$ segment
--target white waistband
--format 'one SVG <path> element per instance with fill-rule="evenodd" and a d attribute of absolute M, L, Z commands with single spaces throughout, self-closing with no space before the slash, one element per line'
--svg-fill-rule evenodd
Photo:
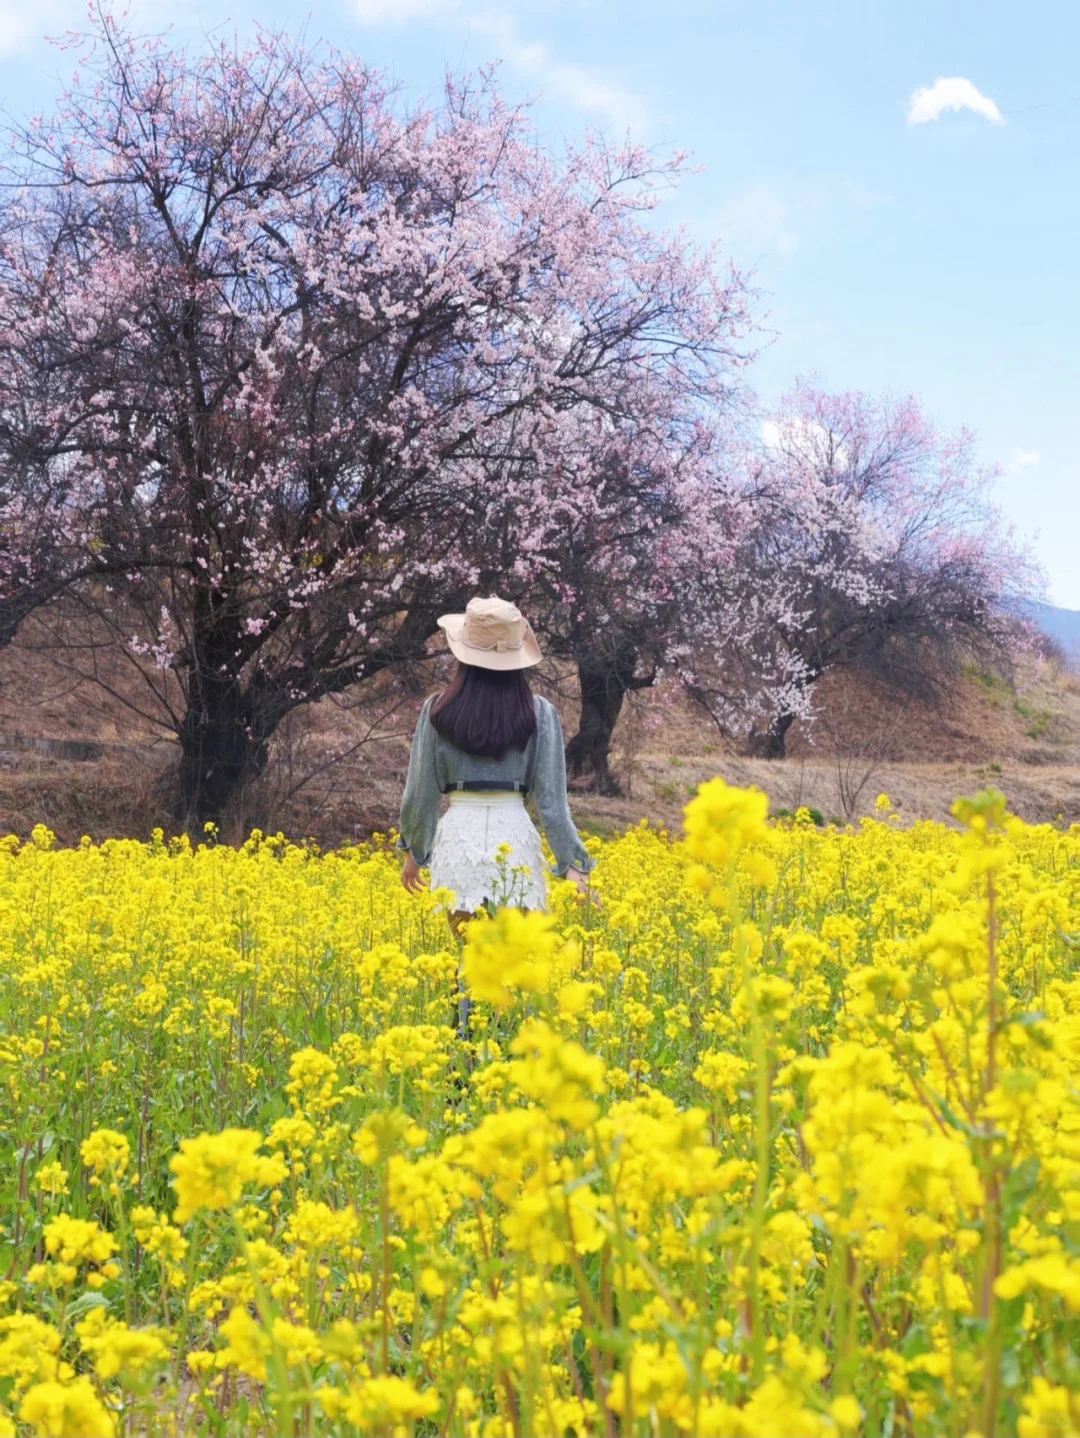
<path fill-rule="evenodd" d="M 452 805 L 501 805 L 512 804 L 523 805 L 524 799 L 522 794 L 507 790 L 471 791 L 451 790 L 448 795 L 449 800 Z"/>

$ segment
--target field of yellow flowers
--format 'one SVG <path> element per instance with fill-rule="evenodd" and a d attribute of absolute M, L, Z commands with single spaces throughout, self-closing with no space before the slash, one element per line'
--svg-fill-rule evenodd
<path fill-rule="evenodd" d="M 1080 828 L 1025 827 L 993 792 L 957 804 L 958 825 L 897 826 L 886 799 L 857 832 L 767 821 L 765 796 L 714 781 L 698 791 L 678 840 L 644 825 L 594 848 L 596 905 L 557 883 L 549 917 L 506 909 L 454 942 L 435 895 L 409 899 L 390 849 L 379 844 L 326 853 L 256 833 L 243 848 L 121 840 L 57 851 L 47 830 L 0 846 L 0 1434 L 24 1434 L 848 1435 L 1080 1433 Z"/>

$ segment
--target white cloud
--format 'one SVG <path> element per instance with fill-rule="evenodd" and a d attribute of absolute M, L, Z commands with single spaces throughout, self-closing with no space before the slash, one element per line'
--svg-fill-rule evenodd
<path fill-rule="evenodd" d="M 1005 121 L 996 103 L 980 92 L 970 80 L 960 77 L 939 78 L 931 86 L 918 88 L 911 97 L 907 118 L 908 125 L 924 124 L 938 120 L 945 111 L 971 110 L 997 125 L 1003 125 Z"/>
<path fill-rule="evenodd" d="M 470 11 L 461 0 L 351 0 L 351 13 L 360 23 L 371 26 L 399 25 L 418 20 L 447 22 L 490 39 L 497 48 L 497 56 L 518 72 L 535 80 L 547 96 L 597 115 L 610 127 L 620 130 L 641 128 L 649 118 L 640 99 L 616 83 L 599 68 L 559 60 L 543 42 L 524 40 L 514 19 L 504 7 Z"/>
<path fill-rule="evenodd" d="M 829 242 L 840 225 L 865 224 L 863 217 L 896 203 L 893 194 L 869 189 L 856 180 L 842 176 L 764 176 L 727 195 L 716 207 L 700 213 L 693 223 L 711 238 L 721 234 L 728 248 L 740 256 L 744 263 L 755 264 L 761 257 L 788 259 L 806 243 L 817 244 Z"/>
<path fill-rule="evenodd" d="M 710 229 L 723 235 L 726 243 L 751 263 L 759 256 L 769 255 L 787 258 L 796 252 L 807 229 L 820 227 L 824 215 L 832 202 L 843 197 L 832 194 L 824 183 L 816 180 L 779 181 L 759 180 L 738 191 L 721 205 L 710 220 Z"/>
<path fill-rule="evenodd" d="M 760 433 L 764 448 L 776 457 L 784 457 L 812 468 L 824 469 L 828 465 L 837 473 L 844 471 L 850 463 L 848 450 L 825 425 L 796 415 L 787 417 L 780 421 L 768 419 L 761 422 Z"/>
<path fill-rule="evenodd" d="M 780 451 L 782 444 L 782 432 L 780 424 L 774 420 L 764 420 L 760 427 L 761 438 L 766 448 L 773 451 Z"/>
<path fill-rule="evenodd" d="M 491 10 L 465 15 L 462 21 L 467 27 L 493 39 L 499 47 L 500 57 L 522 73 L 535 77 L 548 96 L 565 101 L 579 109 L 599 114 L 611 126 L 618 129 L 637 128 L 647 120 L 644 107 L 638 98 L 609 79 L 601 70 L 594 67 L 558 61 L 543 42 L 528 42 L 521 38 L 513 18 L 504 12 Z"/>
<path fill-rule="evenodd" d="M 1025 467 L 1037 466 L 1040 462 L 1040 456 L 1038 452 L 1033 450 L 1023 450 L 1018 448 L 1013 451 L 1013 457 L 1008 469 L 1013 471 Z"/>

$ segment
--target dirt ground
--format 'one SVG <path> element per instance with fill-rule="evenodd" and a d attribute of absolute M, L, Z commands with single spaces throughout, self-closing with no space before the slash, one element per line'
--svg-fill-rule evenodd
<path fill-rule="evenodd" d="M 1016 813 L 1032 821 L 1080 823 L 1080 677 L 1045 660 L 1022 664 L 1012 685 L 974 672 L 965 676 L 948 706 L 933 707 L 838 676 L 819 685 L 813 726 L 795 726 L 785 761 L 751 760 L 734 751 L 704 715 L 670 690 L 647 691 L 627 705 L 613 744 L 613 767 L 625 793 L 619 799 L 573 792 L 572 805 L 582 830 L 607 836 L 643 818 L 675 831 L 683 808 L 700 782 L 716 775 L 766 790 L 774 811 L 810 807 L 826 822 L 853 822 L 873 812 L 876 795 L 886 791 L 903 820 L 946 819 L 954 797 L 991 785 L 1004 791 Z M 146 837 L 157 824 L 169 831 L 168 793 L 177 755 L 150 696 L 125 689 L 118 675 L 112 696 L 95 686 L 76 683 L 44 657 L 12 649 L 0 654 L 0 831 L 26 836 L 36 823 L 45 823 L 65 843 L 120 834 Z M 324 847 L 386 831 L 395 822 L 416 711 L 432 675 L 407 688 L 393 681 L 372 688 L 359 704 L 324 703 L 291 715 L 278 736 L 269 773 L 242 796 L 221 837 L 235 842 L 254 827 L 315 839 Z M 537 680 L 559 707 L 568 733 L 577 721 L 571 673 L 544 670 Z"/>

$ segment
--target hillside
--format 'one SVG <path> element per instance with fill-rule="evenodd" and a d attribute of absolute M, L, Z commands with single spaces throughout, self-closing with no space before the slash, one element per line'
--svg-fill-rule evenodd
<path fill-rule="evenodd" d="M 887 791 L 903 818 L 946 817 L 953 797 L 991 783 L 1005 791 L 1017 812 L 1032 820 L 1080 822 L 1080 676 L 1049 662 L 1032 660 L 1021 668 L 1013 688 L 987 675 L 967 674 L 948 708 L 937 711 L 835 676 L 821 683 L 814 726 L 797 726 L 791 736 L 790 757 L 780 762 L 747 759 L 729 750 L 710 723 L 679 696 L 666 691 L 644 693 L 628 705 L 616 735 L 612 758 L 626 795 L 613 800 L 586 793 L 573 795 L 574 810 L 584 828 L 605 834 L 643 818 L 669 827 L 679 825 L 682 807 L 700 782 L 719 773 L 737 784 L 755 783 L 770 794 L 774 810 L 810 806 L 824 818 L 846 821 L 872 812 L 877 793 Z M 165 797 L 177 746 L 146 717 L 147 695 L 126 690 L 123 673 L 106 674 L 115 695 L 73 680 L 42 655 L 15 647 L 0 654 L 0 830 L 26 835 L 37 821 L 50 825 L 64 842 L 76 842 L 82 833 L 147 835 L 156 824 L 169 828 Z M 328 702 L 293 715 L 280 730 L 271 771 L 246 797 L 224 836 L 236 840 L 254 826 L 314 836 L 327 845 L 385 830 L 395 822 L 416 711 L 425 691 L 384 683 L 348 706 Z M 571 675 L 546 668 L 538 674 L 571 732 L 576 718 Z M 117 693 L 144 709 L 141 717 L 117 699 Z"/>

